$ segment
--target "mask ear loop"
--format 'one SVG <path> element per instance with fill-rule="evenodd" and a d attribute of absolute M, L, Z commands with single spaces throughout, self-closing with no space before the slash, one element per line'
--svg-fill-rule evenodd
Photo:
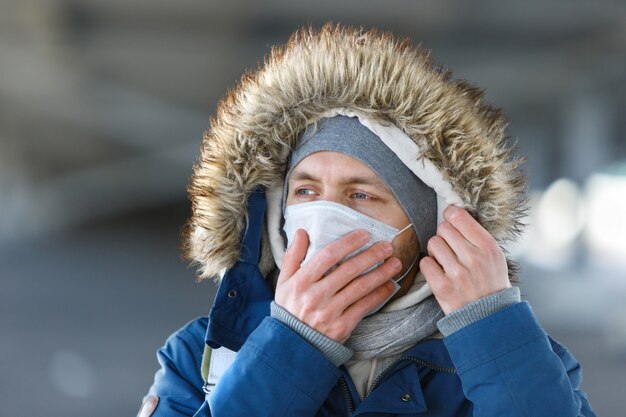
<path fill-rule="evenodd" d="M 416 255 L 411 265 L 399 279 L 393 281 L 396 283 L 399 283 L 409 272 L 414 267 L 415 263 L 425 255 L 421 252 Z M 410 223 L 408 225 L 403 228 L 394 235 L 394 239 L 399 235 L 410 228 L 410 227 L 414 224 Z"/>
<path fill-rule="evenodd" d="M 411 265 L 399 279 L 395 280 L 393 280 L 397 283 L 398 283 L 403 279 L 404 279 L 407 274 L 411 271 L 415 264 L 419 257 L 420 259 L 421 257 L 421 253 L 418 253 L 416 257 L 414 259 Z"/>
<path fill-rule="evenodd" d="M 395 234 L 394 239 L 399 235 L 404 232 L 404 231 L 409 229 L 413 224 L 414 223 L 410 223 L 398 232 Z"/>

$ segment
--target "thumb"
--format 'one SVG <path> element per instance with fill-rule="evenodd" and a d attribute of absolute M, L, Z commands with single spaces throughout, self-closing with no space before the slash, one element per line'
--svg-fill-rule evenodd
<path fill-rule="evenodd" d="M 280 273 L 277 284 L 280 284 L 288 279 L 300 269 L 301 264 L 305 257 L 309 244 L 308 235 L 305 229 L 297 229 L 294 235 L 294 240 L 285 253 L 283 259 Z"/>
<path fill-rule="evenodd" d="M 419 265 L 420 269 L 435 297 L 438 301 L 447 281 L 447 278 L 444 271 L 435 259 L 430 256 L 426 256 L 421 259 Z"/>

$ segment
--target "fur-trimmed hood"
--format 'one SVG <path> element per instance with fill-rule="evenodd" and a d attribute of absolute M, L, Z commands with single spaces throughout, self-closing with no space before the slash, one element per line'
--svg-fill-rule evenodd
<path fill-rule="evenodd" d="M 250 193 L 259 186 L 269 190 L 282 189 L 288 156 L 305 127 L 330 109 L 345 108 L 384 124 L 392 123 L 412 139 L 422 152 L 419 158 L 426 158 L 438 169 L 461 199 L 465 208 L 502 244 L 519 236 L 526 209 L 526 178 L 519 168 L 524 159 L 511 157 L 513 149 L 507 146 L 506 121 L 500 110 L 483 103 L 483 91 L 463 80 L 453 80 L 451 72 L 433 64 L 429 51 L 377 30 L 366 31 L 327 23 L 322 29 L 304 28 L 293 34 L 286 45 L 272 48 L 270 55 L 256 71 L 245 74 L 239 83 L 218 103 L 216 116 L 210 119 L 210 128 L 204 134 L 200 158 L 195 166 L 188 189 L 192 205 L 192 214 L 183 233 L 184 256 L 199 266 L 199 278 L 220 278 L 240 257 L 241 234 L 247 222 L 247 200 Z M 270 246 L 267 222 L 264 226 L 259 267 L 264 277 L 276 267 Z M 516 266 L 509 260 L 509 276 L 514 279 Z"/>

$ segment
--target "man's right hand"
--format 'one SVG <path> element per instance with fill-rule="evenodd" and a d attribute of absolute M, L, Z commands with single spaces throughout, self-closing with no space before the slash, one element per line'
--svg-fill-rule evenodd
<path fill-rule="evenodd" d="M 368 242 L 369 236 L 366 230 L 357 230 L 329 244 L 301 267 L 309 245 L 307 232 L 303 229 L 298 229 L 295 233 L 294 241 L 285 253 L 275 295 L 275 302 L 304 323 L 335 341 L 343 343 L 347 340 L 358 323 L 367 313 L 384 301 L 392 294 L 395 288 L 390 278 L 400 272 L 402 266 L 399 259 L 391 256 L 394 247 L 388 242 L 379 242 L 341 264 L 326 276 L 323 276 L 341 260 Z M 364 271 L 387 258 L 383 264 L 363 276 L 358 276 Z"/>

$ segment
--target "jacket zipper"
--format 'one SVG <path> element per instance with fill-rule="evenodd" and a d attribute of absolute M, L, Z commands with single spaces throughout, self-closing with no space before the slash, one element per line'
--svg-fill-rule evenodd
<path fill-rule="evenodd" d="M 410 361 L 431 369 L 437 372 L 455 374 L 458 372 L 455 368 L 442 367 L 431 363 L 419 358 L 410 356 L 405 356 L 407 357 L 402 357 L 385 369 L 375 380 L 368 391 L 367 395 L 370 395 L 373 391 L 384 378 L 386 378 L 397 365 L 405 361 Z"/>
<path fill-rule="evenodd" d="M 349 412 L 350 416 L 354 411 L 354 402 L 347 383 L 343 375 L 340 379 L 340 381 L 344 394 L 348 407 Z"/>

